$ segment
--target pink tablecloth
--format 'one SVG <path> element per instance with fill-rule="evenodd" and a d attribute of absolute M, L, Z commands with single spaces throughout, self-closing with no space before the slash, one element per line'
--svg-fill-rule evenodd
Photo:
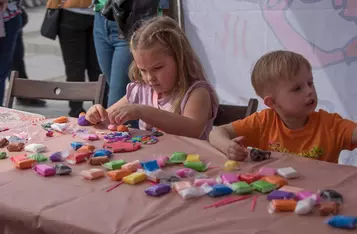
<path fill-rule="evenodd" d="M 0 227 L 1 233 L 37 234 L 44 233 L 65 233 L 86 234 L 103 233 L 107 234 L 114 233 L 240 233 L 268 234 L 273 233 L 290 234 L 325 233 L 347 233 L 347 231 L 333 229 L 324 223 L 325 217 L 320 217 L 317 213 L 306 216 L 298 216 L 293 213 L 286 213 L 268 214 L 267 209 L 268 202 L 265 195 L 259 195 L 255 211 L 251 213 L 251 199 L 218 208 L 203 209 L 203 207 L 221 199 L 205 196 L 198 199 L 184 200 L 175 192 L 156 198 L 147 196 L 143 190 L 151 185 L 146 182 L 136 185 L 123 184 L 110 192 L 105 191 L 117 183 L 110 180 L 106 177 L 93 181 L 84 180 L 79 174 L 80 170 L 92 168 L 87 163 L 72 166 L 73 172 L 71 176 L 57 176 L 46 178 L 39 176 L 32 170 L 16 170 L 9 160 L 1 160 L 0 165 Z M 357 194 L 357 169 L 349 166 L 343 166 L 311 160 L 295 156 L 274 154 L 272 159 L 259 163 L 242 163 L 242 172 L 254 172 L 264 165 L 275 168 L 292 166 L 301 174 L 300 178 L 289 181 L 291 185 L 314 191 L 329 187 L 333 188 L 341 192 L 345 198 L 345 203 L 341 208 L 341 213 L 345 215 L 356 215 L 357 205 L 355 201 Z M 139 151 L 131 153 L 116 154 L 113 159 L 124 159 L 128 161 L 154 159 L 159 155 L 170 155 L 175 151 L 200 154 L 202 160 L 206 162 L 212 162 L 212 166 L 222 166 L 225 161 L 224 157 L 206 142 L 182 137 L 165 134 L 156 145 L 145 145 Z M 69 134 L 45 142 L 49 149 L 48 155 L 52 152 L 69 148 L 69 143 L 75 140 Z M 222 169 L 210 169 L 206 174 L 212 177 L 222 173 Z M 181 166 L 174 166 L 166 170 L 175 170 Z M 95 145 L 100 146 L 103 141 L 98 141 Z"/>
<path fill-rule="evenodd" d="M 25 112 L 18 110 L 1 107 L 0 108 L 0 128 L 7 128 L 11 129 L 25 127 L 43 120 L 46 118 L 42 115 Z"/>

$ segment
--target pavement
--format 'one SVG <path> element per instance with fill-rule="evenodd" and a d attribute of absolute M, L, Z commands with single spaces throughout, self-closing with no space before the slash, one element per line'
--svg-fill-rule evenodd
<path fill-rule="evenodd" d="M 36 7 L 27 9 L 29 17 L 29 22 L 23 30 L 25 49 L 25 62 L 28 75 L 30 79 L 38 80 L 61 81 L 66 81 L 65 70 L 58 39 L 56 40 L 51 40 L 41 36 L 40 29 L 46 9 L 45 6 Z M 47 107 L 30 107 L 18 105 L 14 102 L 13 108 L 29 112 L 41 114 L 47 117 L 57 117 L 63 115 L 68 115 L 69 109 L 67 101 L 61 101 L 47 100 Z M 83 108 L 88 109 L 92 103 L 86 101 Z"/>

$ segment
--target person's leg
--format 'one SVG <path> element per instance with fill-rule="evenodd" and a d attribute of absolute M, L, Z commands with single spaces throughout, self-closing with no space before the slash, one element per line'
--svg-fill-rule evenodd
<path fill-rule="evenodd" d="M 109 84 L 111 75 L 111 71 L 114 48 L 109 42 L 108 30 L 105 17 L 99 12 L 95 12 L 94 22 L 93 35 L 96 54 L 99 65 L 102 72 L 105 76 L 107 81 L 105 96 L 104 100 L 105 100 L 103 104 L 106 106 L 107 104 L 108 98 Z"/>
<path fill-rule="evenodd" d="M 86 55 L 87 55 L 86 50 L 87 49 L 86 40 L 87 35 L 86 32 L 85 16 L 81 14 L 72 12 L 66 10 L 62 10 L 60 20 L 61 18 L 59 33 L 59 39 L 63 58 L 65 66 L 65 70 L 68 82 L 85 82 Z M 83 111 L 83 102 L 78 102 L 70 101 L 69 103 L 70 109 L 69 116 L 74 117 L 78 117 L 79 113 Z"/>
<path fill-rule="evenodd" d="M 22 22 L 21 23 L 21 18 L 19 15 L 6 22 L 5 23 L 5 28 L 6 36 L 0 38 L 0 94 L 0 106 L 2 106 L 4 95 L 5 87 L 5 83 L 10 71 L 12 64 L 13 56 L 16 43 L 19 32 L 21 28 Z"/>

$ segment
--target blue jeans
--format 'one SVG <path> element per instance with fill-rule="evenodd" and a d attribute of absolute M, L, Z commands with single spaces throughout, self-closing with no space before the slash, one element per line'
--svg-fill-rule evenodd
<path fill-rule="evenodd" d="M 6 36 L 0 38 L 0 106 L 2 106 L 3 100 L 4 98 L 5 84 L 11 68 L 17 39 L 22 27 L 22 16 L 18 15 L 5 23 L 5 28 Z"/>
<path fill-rule="evenodd" d="M 115 21 L 108 21 L 100 12 L 96 12 L 94 20 L 94 28 L 93 30 L 95 47 L 99 64 L 102 71 L 106 77 L 109 86 L 108 103 L 109 107 L 126 95 L 126 86 L 130 81 L 128 75 L 128 69 L 133 59 L 130 50 L 128 41 L 124 39 L 119 39 L 119 34 L 118 27 Z"/>

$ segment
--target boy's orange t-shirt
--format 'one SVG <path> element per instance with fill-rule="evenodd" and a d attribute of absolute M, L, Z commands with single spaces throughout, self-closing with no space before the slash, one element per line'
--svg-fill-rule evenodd
<path fill-rule="evenodd" d="M 352 145 L 352 138 L 353 132 L 357 125 L 355 122 L 343 118 L 337 114 L 332 114 L 322 110 L 312 113 L 309 118 L 308 122 L 304 128 L 296 130 L 291 130 L 286 127 L 276 112 L 272 109 L 267 109 L 257 112 L 244 119 L 233 122 L 232 125 L 237 135 L 246 137 L 243 144 L 249 146 L 265 150 L 290 153 L 306 157 L 336 163 L 338 163 L 339 154 L 343 150 L 353 150 L 357 145 Z"/>

